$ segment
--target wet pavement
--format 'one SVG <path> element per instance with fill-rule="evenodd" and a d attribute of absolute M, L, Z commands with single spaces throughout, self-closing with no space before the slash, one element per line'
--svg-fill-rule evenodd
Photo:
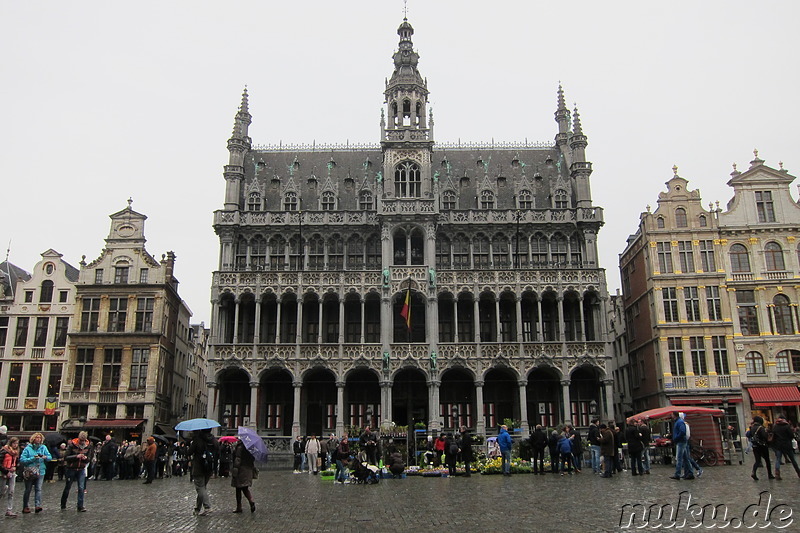
<path fill-rule="evenodd" d="M 749 464 L 706 468 L 703 476 L 692 481 L 668 479 L 674 469 L 664 466 L 654 466 L 651 475 L 635 477 L 626 471 L 608 480 L 587 472 L 571 476 L 519 474 L 508 477 L 494 475 L 447 478 L 410 477 L 400 480 L 383 480 L 377 485 L 341 485 L 306 474 L 294 474 L 289 471 L 263 471 L 253 487 L 257 505 L 256 513 L 232 514 L 236 503 L 229 479 L 212 479 L 209 484 L 212 507 L 210 516 L 192 516 L 195 494 L 188 477 L 157 480 L 150 486 L 137 481 L 89 481 L 86 497 L 87 513 L 77 513 L 74 487 L 66 511 L 59 511 L 62 483 L 44 484 L 43 513 L 22 515 L 21 506 L 24 484 L 18 483 L 13 506 L 20 517 L 0 519 L 0 531 L 74 532 L 113 529 L 144 531 L 296 531 L 315 532 L 448 530 L 453 531 L 540 531 L 599 532 L 625 530 L 620 524 L 642 525 L 642 508 L 622 508 L 626 504 L 655 505 L 656 511 L 666 505 L 661 521 L 648 509 L 646 529 L 655 530 L 670 526 L 669 504 L 679 509 L 672 529 L 689 530 L 703 505 L 724 505 L 713 520 L 708 506 L 700 530 L 712 525 L 724 529 L 757 529 L 771 521 L 764 530 L 800 531 L 800 480 L 789 467 L 784 467 L 783 481 L 751 480 Z M 721 511 L 728 510 L 724 520 Z M 679 520 L 689 517 L 684 525 Z"/>

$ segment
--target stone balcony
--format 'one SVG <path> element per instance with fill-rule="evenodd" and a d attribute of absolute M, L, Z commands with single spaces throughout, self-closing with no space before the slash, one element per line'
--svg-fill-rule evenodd
<path fill-rule="evenodd" d="M 670 390 L 693 391 L 726 390 L 741 389 L 739 374 L 727 374 L 723 375 L 711 374 L 709 375 L 676 376 L 664 375 L 664 388 Z"/>

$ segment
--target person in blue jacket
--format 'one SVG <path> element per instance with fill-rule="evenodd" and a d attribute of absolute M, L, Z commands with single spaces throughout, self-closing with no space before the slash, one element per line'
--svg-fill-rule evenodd
<path fill-rule="evenodd" d="M 564 475 L 565 469 L 572 476 L 572 443 L 566 431 L 560 434 L 558 442 L 558 447 L 560 454 L 560 471 L 562 477 Z"/>
<path fill-rule="evenodd" d="M 689 434 L 684 420 L 685 414 L 681 413 L 673 413 L 674 420 L 672 440 L 676 448 L 676 466 L 675 471 L 671 479 L 695 479 L 688 459 L 689 451 L 688 443 L 689 439 Z"/>
<path fill-rule="evenodd" d="M 509 435 L 507 425 L 502 425 L 499 433 L 497 439 L 500 448 L 502 460 L 502 469 L 503 475 L 507 476 L 511 475 L 510 471 L 512 442 L 511 436 Z"/>
<path fill-rule="evenodd" d="M 43 444 L 44 438 L 42 433 L 37 432 L 32 435 L 29 440 L 29 445 L 23 450 L 20 458 L 20 462 L 23 467 L 34 467 L 38 468 L 38 476 L 30 476 L 24 479 L 25 489 L 23 496 L 23 513 L 30 513 L 29 500 L 31 489 L 34 488 L 34 500 L 35 512 L 38 513 L 42 511 L 42 487 L 46 470 L 47 463 L 51 461 L 52 457 L 47 447 Z"/>

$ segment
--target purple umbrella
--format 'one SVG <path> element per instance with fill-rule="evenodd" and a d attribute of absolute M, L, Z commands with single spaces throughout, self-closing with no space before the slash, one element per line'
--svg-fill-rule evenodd
<path fill-rule="evenodd" d="M 238 435 L 245 447 L 254 457 L 258 461 L 265 462 L 267 461 L 268 453 L 266 446 L 262 438 L 257 434 L 255 430 L 240 426 L 238 428 Z"/>

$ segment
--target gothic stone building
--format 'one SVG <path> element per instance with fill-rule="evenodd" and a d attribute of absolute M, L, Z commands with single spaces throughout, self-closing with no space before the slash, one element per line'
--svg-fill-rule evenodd
<path fill-rule="evenodd" d="M 373 146 L 253 146 L 247 132 L 251 121 L 245 90 L 230 141 L 224 207 L 214 213 L 214 228 L 220 239 L 219 270 L 213 273 L 211 334 L 209 356 L 209 414 L 228 428 L 250 424 L 266 435 L 321 434 L 353 427 L 423 424 L 434 431 L 465 425 L 484 435 L 506 419 L 518 420 L 524 432 L 530 424 L 555 425 L 567 419 L 585 427 L 592 413 L 608 416 L 611 396 L 605 326 L 607 291 L 604 271 L 598 267 L 596 237 L 603 223 L 602 210 L 592 204 L 589 179 L 592 169 L 584 154 L 587 143 L 577 112 L 569 113 L 560 86 L 555 116 L 558 128 L 555 143 L 487 145 L 435 144 L 427 83 L 419 72 L 410 23 L 402 21 L 393 71 L 385 86 L 380 143 Z"/>

